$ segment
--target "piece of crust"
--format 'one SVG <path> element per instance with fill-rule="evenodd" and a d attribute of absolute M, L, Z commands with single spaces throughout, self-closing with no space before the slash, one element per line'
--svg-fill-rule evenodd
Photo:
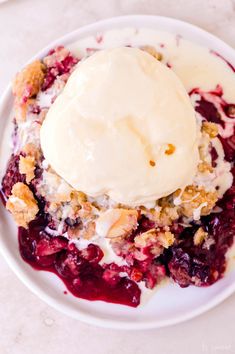
<path fill-rule="evenodd" d="M 40 149 L 34 144 L 32 143 L 28 143 L 22 148 L 22 152 L 23 152 L 27 155 L 34 158 L 37 161 L 39 161 L 41 157 L 41 153 Z"/>
<path fill-rule="evenodd" d="M 13 85 L 12 89 L 13 93 L 20 102 L 26 98 L 29 98 L 36 95 L 39 91 L 42 85 L 44 79 L 45 73 L 45 65 L 43 64 L 38 60 L 35 61 L 29 64 L 21 71 L 17 74 L 14 81 L 13 80 Z"/>
<path fill-rule="evenodd" d="M 28 185 L 35 176 L 35 172 L 34 174 L 35 168 L 35 158 L 31 156 L 27 156 L 25 157 L 21 155 L 20 157 L 19 164 L 19 171 L 21 174 L 25 174 L 27 184 L 28 182 Z"/>
<path fill-rule="evenodd" d="M 6 204 L 6 208 L 12 213 L 14 219 L 18 226 L 22 227 L 27 228 L 30 221 L 34 220 L 39 210 L 38 206 L 33 194 L 27 185 L 23 183 L 19 182 L 14 185 L 12 189 L 11 194 Z"/>
<path fill-rule="evenodd" d="M 179 205 L 179 209 L 182 214 L 183 215 L 187 217 L 194 217 L 195 210 L 200 209 L 200 215 L 206 215 L 210 214 L 211 211 L 215 205 L 218 199 L 218 196 L 216 190 L 215 192 L 207 191 L 202 187 L 197 187 L 193 185 L 191 185 L 186 187 L 182 194 L 181 190 L 179 190 L 174 193 L 175 198 L 176 197 L 180 197 L 181 201 L 181 204 Z"/>
<path fill-rule="evenodd" d="M 215 138 L 218 134 L 218 124 L 211 122 L 203 122 L 202 125 L 202 132 L 203 132 L 209 135 L 210 138 Z"/>

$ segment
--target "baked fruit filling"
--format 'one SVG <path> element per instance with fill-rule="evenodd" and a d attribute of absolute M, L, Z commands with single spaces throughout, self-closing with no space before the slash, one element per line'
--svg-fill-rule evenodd
<path fill-rule="evenodd" d="M 18 227 L 19 246 L 21 257 L 35 269 L 53 272 L 61 278 L 69 290 L 77 297 L 92 300 L 101 300 L 135 307 L 139 305 L 141 293 L 139 284 L 153 290 L 163 279 L 169 278 L 184 288 L 190 285 L 205 286 L 213 284 L 223 276 L 226 269 L 226 253 L 232 245 L 235 232 L 235 170 L 234 166 L 235 154 L 235 137 L 234 133 L 235 113 L 235 104 L 224 101 L 223 88 L 218 85 L 213 91 L 207 92 L 195 87 L 189 94 L 197 115 L 199 162 L 193 183 L 165 197 L 158 199 L 151 205 L 131 206 L 116 202 L 106 195 L 96 198 L 74 189 L 54 171 L 45 159 L 40 144 L 40 128 L 50 107 L 61 92 L 76 65 L 83 58 L 75 58 L 65 47 L 57 47 L 44 58 L 29 65 L 18 74 L 13 84 L 13 93 L 15 98 L 14 113 L 13 151 L 3 178 L 1 192 L 6 209 L 10 211 Z M 147 51 L 157 60 L 165 60 L 153 47 L 146 46 L 140 49 Z M 164 152 L 169 155 L 174 154 L 175 146 L 170 143 Z M 150 160 L 150 165 L 154 166 L 155 162 Z"/>

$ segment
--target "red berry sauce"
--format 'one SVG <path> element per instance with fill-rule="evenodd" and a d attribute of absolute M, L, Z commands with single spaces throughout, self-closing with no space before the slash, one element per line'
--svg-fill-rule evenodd
<path fill-rule="evenodd" d="M 84 250 L 78 250 L 74 244 L 69 244 L 67 239 L 61 236 L 56 237 L 52 237 L 45 233 L 45 228 L 49 222 L 42 217 L 31 222 L 28 229 L 20 228 L 18 233 L 19 239 L 19 247 L 22 258 L 36 270 L 44 270 L 52 272 L 61 278 L 69 291 L 77 297 L 92 300 L 102 300 L 108 302 L 121 304 L 135 307 L 139 305 L 140 299 L 140 290 L 137 284 L 126 277 L 121 277 L 115 271 L 115 281 L 113 274 L 109 277 L 107 271 L 99 263 L 103 256 L 103 252 L 97 245 L 91 244 Z"/>

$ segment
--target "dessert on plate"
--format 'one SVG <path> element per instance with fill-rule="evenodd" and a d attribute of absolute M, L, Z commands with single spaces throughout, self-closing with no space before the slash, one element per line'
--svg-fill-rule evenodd
<path fill-rule="evenodd" d="M 146 289 L 154 289 L 167 278 L 181 286 L 210 286 L 224 276 L 228 261 L 228 251 L 232 248 L 235 229 L 235 184 L 234 180 L 235 138 L 235 81 L 234 68 L 218 53 L 190 42 L 177 35 L 145 29 L 124 29 L 111 31 L 81 40 L 66 48 L 62 46 L 52 49 L 43 59 L 34 61 L 17 74 L 12 87 L 14 102 L 12 141 L 12 152 L 2 180 L 1 193 L 3 202 L 18 226 L 19 248 L 22 258 L 35 269 L 53 272 L 61 278 L 69 291 L 79 298 L 104 301 L 137 307 Z"/>

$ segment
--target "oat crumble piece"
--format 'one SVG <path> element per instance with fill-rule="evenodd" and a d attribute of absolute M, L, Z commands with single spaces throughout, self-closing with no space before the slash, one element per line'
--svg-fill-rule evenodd
<path fill-rule="evenodd" d="M 170 226 L 173 222 L 179 218 L 178 209 L 177 207 L 165 206 L 164 206 L 160 212 L 159 221 L 160 225 L 166 226 L 164 225 Z"/>
<path fill-rule="evenodd" d="M 80 203 L 79 203 L 81 207 L 81 208 L 78 212 L 78 216 L 82 218 L 82 219 L 86 218 L 91 217 L 93 213 L 92 214 L 93 207 L 92 209 L 92 204 L 89 202 L 84 202 L 80 201 Z"/>
<path fill-rule="evenodd" d="M 96 226 L 94 222 L 92 221 L 90 221 L 90 222 L 86 224 L 82 231 L 82 234 L 80 236 L 84 237 L 83 238 L 88 240 L 92 238 L 95 234 Z"/>
<path fill-rule="evenodd" d="M 23 226 L 21 227 L 27 228 L 30 221 L 34 220 L 39 210 L 37 203 L 31 191 L 28 186 L 23 183 L 19 182 L 14 185 L 12 189 L 11 194 L 6 204 L 6 208 L 12 213 L 14 219 L 18 226 Z"/>
<path fill-rule="evenodd" d="M 104 236 L 108 238 L 116 238 L 121 236 L 124 237 L 134 230 L 137 226 L 138 211 L 133 209 L 124 209 L 120 208 L 118 209 L 111 209 L 105 212 L 100 214 L 100 215 L 96 221 L 96 229 L 103 229 L 103 225 L 108 224 L 109 226 L 108 231 L 107 229 Z"/>
<path fill-rule="evenodd" d="M 202 125 L 202 132 L 204 132 L 209 135 L 210 138 L 215 138 L 218 134 L 218 125 L 216 123 L 208 122 L 203 122 Z"/>
<path fill-rule="evenodd" d="M 146 256 L 142 250 L 148 247 L 150 251 L 155 257 L 159 256 L 163 253 L 164 248 L 158 238 L 158 231 L 155 229 L 151 229 L 135 237 L 134 242 L 136 248 L 135 253 L 135 258 L 143 262 L 146 258 Z M 141 250 L 139 252 L 138 248 L 139 249 Z"/>
<path fill-rule="evenodd" d="M 207 191 L 203 188 L 192 185 L 186 187 L 182 194 L 181 190 L 179 190 L 174 193 L 175 198 L 180 196 L 181 202 L 178 209 L 182 214 L 183 215 L 190 218 L 193 217 L 195 209 L 200 208 L 201 205 L 206 204 L 201 208 L 200 213 L 200 215 L 208 215 L 211 211 L 215 205 L 218 199 L 218 196 L 216 190 L 215 192 Z"/>
<path fill-rule="evenodd" d="M 201 162 L 205 162 L 204 161 L 209 163 L 210 159 L 210 154 L 209 152 L 211 140 L 209 136 L 206 133 L 202 133 L 202 136 L 203 138 L 199 146 L 199 155 Z"/>
<path fill-rule="evenodd" d="M 201 173 L 208 173 L 206 172 L 212 173 L 213 171 L 213 167 L 208 162 L 204 161 L 202 163 L 201 161 L 198 165 L 198 171 Z"/>
<path fill-rule="evenodd" d="M 25 174 L 27 184 L 28 182 L 28 185 L 35 176 L 34 169 L 35 171 L 35 158 L 30 156 L 22 157 L 24 156 L 20 155 L 19 166 L 19 171 L 21 174 Z"/>
<path fill-rule="evenodd" d="M 41 152 L 39 148 L 36 148 L 38 147 L 34 144 L 32 143 L 28 143 L 22 148 L 22 152 L 23 152 L 27 155 L 34 158 L 37 161 L 39 161 L 41 157 Z"/>
<path fill-rule="evenodd" d="M 143 233 L 136 236 L 134 240 L 135 246 L 139 248 L 144 248 L 154 243 L 156 243 L 157 239 L 157 233 L 156 229 L 151 229 Z"/>
<path fill-rule="evenodd" d="M 127 235 L 135 229 L 136 229 L 137 225 L 138 212 L 136 210 L 126 209 L 116 209 L 120 211 L 120 215 L 117 221 L 110 228 L 106 237 L 111 238 L 113 238 Z"/>
<path fill-rule="evenodd" d="M 45 197 L 48 202 L 63 203 L 72 201 L 71 200 L 71 194 L 73 190 L 70 186 L 49 167 L 49 168 L 43 171 L 43 178 L 38 188 L 38 190 L 43 197 Z"/>
<path fill-rule="evenodd" d="M 141 48 L 141 49 L 151 55 L 156 59 L 159 61 L 161 61 L 163 57 L 161 53 L 157 51 L 156 50 L 153 46 L 147 45 L 142 47 Z"/>
<path fill-rule="evenodd" d="M 202 244 L 203 241 L 207 238 L 208 234 L 208 233 L 204 231 L 202 227 L 200 227 L 196 232 L 194 235 L 193 242 L 194 240 L 194 245 L 197 246 L 201 244 Z"/>
<path fill-rule="evenodd" d="M 70 212 L 68 216 L 69 217 L 73 219 L 75 219 L 78 217 L 84 218 L 93 217 L 93 209 L 91 204 L 87 202 L 86 196 L 84 193 L 73 190 L 72 191 L 70 194 L 70 200 L 69 202 Z"/>
<path fill-rule="evenodd" d="M 171 197 L 169 198 L 166 197 L 159 200 L 159 205 L 156 207 L 151 209 L 141 208 L 141 214 L 145 215 L 148 219 L 154 222 L 159 226 L 163 226 L 162 227 L 171 225 L 173 222 L 179 218 L 178 209 L 178 207 L 173 205 L 174 204 L 170 201 Z"/>
<path fill-rule="evenodd" d="M 135 242 L 135 246 L 139 248 L 144 248 L 148 246 L 150 246 L 157 243 L 161 246 L 165 248 L 167 248 L 173 244 L 174 240 L 174 235 L 169 231 L 159 231 L 155 229 L 151 229 L 137 236 L 136 235 L 134 242 Z"/>
<path fill-rule="evenodd" d="M 175 239 L 174 234 L 169 231 L 164 231 L 166 232 L 159 232 L 157 237 L 159 242 L 164 248 L 168 248 L 173 245 Z"/>
<path fill-rule="evenodd" d="M 82 203 L 87 202 L 87 199 L 86 194 L 80 191 L 74 191 L 76 190 L 72 191 L 71 196 L 71 198 L 75 198 L 73 199 L 77 200 L 78 203 L 82 205 Z"/>
<path fill-rule="evenodd" d="M 171 246 L 174 242 L 175 238 L 173 234 L 169 231 L 160 231 L 156 229 L 151 229 L 135 237 L 135 247 L 140 248 L 150 247 L 150 252 L 156 256 L 158 256 L 162 253 L 164 248 L 167 248 Z"/>
<path fill-rule="evenodd" d="M 17 74 L 13 83 L 12 91 L 15 96 L 14 108 L 14 112 L 15 116 L 17 122 L 24 121 L 26 117 L 29 107 L 35 103 L 35 99 L 32 98 L 37 95 L 43 83 L 45 74 L 45 67 L 38 59 L 32 63 L 28 65 L 21 71 Z"/>
<path fill-rule="evenodd" d="M 46 208 L 46 211 L 58 220 L 62 219 L 62 214 L 63 204 L 58 202 L 50 202 Z"/>
<path fill-rule="evenodd" d="M 32 63 L 28 65 L 21 71 L 17 74 L 15 79 L 13 83 L 13 93 L 16 97 L 16 99 L 21 103 L 23 98 L 23 103 L 25 103 L 25 101 L 24 100 L 36 95 L 39 91 L 43 82 L 45 73 L 45 66 L 38 60 L 37 60 Z"/>

